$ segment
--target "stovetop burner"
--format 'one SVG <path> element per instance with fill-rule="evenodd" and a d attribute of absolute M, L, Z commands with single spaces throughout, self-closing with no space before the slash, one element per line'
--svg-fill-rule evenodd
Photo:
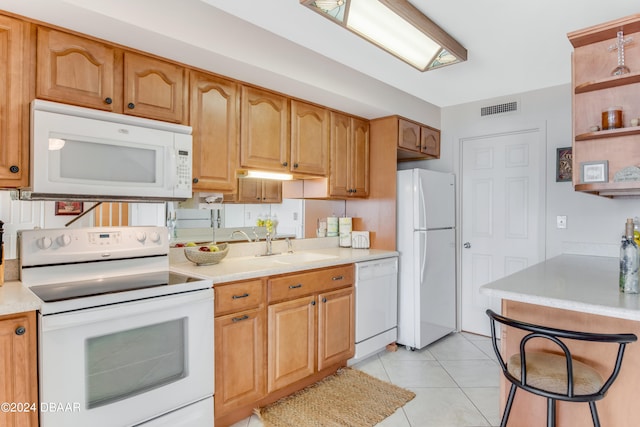
<path fill-rule="evenodd" d="M 29 289 L 44 302 L 49 303 L 108 294 L 138 290 L 159 287 L 178 285 L 202 280 L 199 279 L 167 271 L 159 272 L 93 279 L 71 282 L 34 286 Z"/>

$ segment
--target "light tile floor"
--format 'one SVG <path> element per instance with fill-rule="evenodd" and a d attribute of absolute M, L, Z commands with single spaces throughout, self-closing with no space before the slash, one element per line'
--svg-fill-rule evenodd
<path fill-rule="evenodd" d="M 368 358 L 353 366 L 373 376 L 416 392 L 416 397 L 378 425 L 378 427 L 475 427 L 500 426 L 500 417 L 498 403 L 500 370 L 492 348 L 490 338 L 464 333 L 453 333 L 421 350 L 411 351 L 401 346 L 397 352 L 382 352 Z M 235 424 L 231 427 L 260 427 L 263 425 L 255 415 Z"/>

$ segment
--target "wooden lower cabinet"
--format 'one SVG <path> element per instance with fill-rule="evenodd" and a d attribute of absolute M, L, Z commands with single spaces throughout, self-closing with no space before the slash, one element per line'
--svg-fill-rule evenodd
<path fill-rule="evenodd" d="M 316 382 L 333 373 L 354 355 L 355 345 L 354 269 L 352 264 L 225 284 L 215 285 L 215 427 L 228 426 L 251 415 L 254 408 L 264 406 Z"/>
<path fill-rule="evenodd" d="M 0 402 L 14 403 L 21 405 L 27 405 L 35 410 L 15 411 L 0 411 L 0 426 L 7 427 L 38 427 L 38 411 L 37 360 L 37 343 L 36 320 L 35 312 L 28 312 L 2 316 L 0 318 Z"/>

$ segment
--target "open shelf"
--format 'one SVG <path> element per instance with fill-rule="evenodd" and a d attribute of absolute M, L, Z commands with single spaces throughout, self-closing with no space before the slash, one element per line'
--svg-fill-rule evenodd
<path fill-rule="evenodd" d="M 606 89 L 632 84 L 640 82 L 640 72 L 634 72 L 636 73 L 631 73 L 620 76 L 613 76 L 600 80 L 588 82 L 580 84 L 575 87 L 575 94 L 579 94 L 594 91 Z"/>
<path fill-rule="evenodd" d="M 605 197 L 635 197 L 640 196 L 640 182 L 627 181 L 625 182 L 591 183 L 585 184 L 575 184 L 574 190 L 596 194 Z"/>
<path fill-rule="evenodd" d="M 630 127 L 610 130 L 606 130 L 594 132 L 590 132 L 576 135 L 575 137 L 575 141 L 581 141 L 597 139 L 617 137 L 640 134 L 640 126 L 636 126 L 634 127 Z"/>

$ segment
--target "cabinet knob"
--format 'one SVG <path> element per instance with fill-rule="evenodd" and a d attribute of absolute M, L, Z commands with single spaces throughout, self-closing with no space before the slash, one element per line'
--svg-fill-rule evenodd
<path fill-rule="evenodd" d="M 312 306 L 315 306 L 316 305 L 316 301 L 314 300 L 312 300 L 311 303 Z"/>
<path fill-rule="evenodd" d="M 256 200 L 260 200 L 262 199 L 258 196 L 257 198 L 256 196 Z"/>
<path fill-rule="evenodd" d="M 15 165 L 11 165 L 9 169 L 11 173 L 18 173 L 20 169 L 18 166 Z"/>
<path fill-rule="evenodd" d="M 245 293 L 241 295 L 234 295 L 233 294 L 232 299 L 239 299 L 248 297 L 250 295 L 249 293 Z"/>
<path fill-rule="evenodd" d="M 26 332 L 26 328 L 22 326 L 16 327 L 15 334 L 20 336 L 25 334 Z"/>
<path fill-rule="evenodd" d="M 352 189 L 352 192 L 355 193 L 358 191 L 356 189 Z"/>
<path fill-rule="evenodd" d="M 288 161 L 287 163 L 286 161 L 282 163 L 282 166 L 286 166 L 284 167 L 288 166 Z"/>
<path fill-rule="evenodd" d="M 112 98 L 108 97 L 106 98 L 105 98 L 104 102 L 107 104 L 112 104 L 113 101 Z"/>
<path fill-rule="evenodd" d="M 298 163 L 294 163 L 293 167 L 296 168 L 298 168 L 299 164 L 298 166 Z"/>
<path fill-rule="evenodd" d="M 199 182 L 199 179 L 196 177 L 192 179 L 192 181 L 194 184 Z"/>
<path fill-rule="evenodd" d="M 323 303 L 326 303 L 327 301 L 326 297 L 323 297 L 322 300 Z"/>
<path fill-rule="evenodd" d="M 295 289 L 303 287 L 301 286 L 303 285 L 299 283 L 299 284 L 294 285 L 290 285 L 289 288 L 290 289 Z"/>
<path fill-rule="evenodd" d="M 127 107 L 130 109 L 134 109 L 135 108 L 135 104 L 133 103 L 128 103 Z"/>

